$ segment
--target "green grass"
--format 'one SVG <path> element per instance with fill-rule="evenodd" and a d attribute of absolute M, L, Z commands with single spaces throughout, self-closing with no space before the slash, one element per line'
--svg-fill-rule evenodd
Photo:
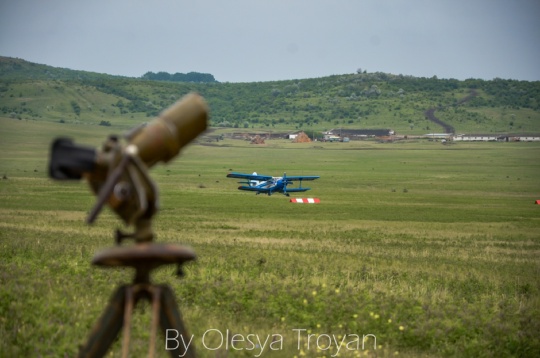
<path fill-rule="evenodd" d="M 346 337 L 338 356 L 388 356 L 531 357 L 540 355 L 540 206 L 532 204 L 540 197 L 540 143 L 461 143 L 446 145 L 437 142 L 417 141 L 384 144 L 374 142 L 293 144 L 279 139 L 258 147 L 241 141 L 225 140 L 211 145 L 190 145 L 169 166 L 158 165 L 150 171 L 160 190 L 160 211 L 153 220 L 158 242 L 184 243 L 196 249 L 198 261 L 187 266 L 185 278 L 175 279 L 173 266 L 156 271 L 153 281 L 171 284 L 201 357 L 215 357 L 218 353 L 202 346 L 202 336 L 210 329 L 240 334 L 283 339 L 283 345 L 266 346 L 262 357 L 336 356 L 338 348 L 325 337 Z M 47 179 L 48 150 L 52 137 L 70 135 L 77 143 L 98 146 L 112 128 L 0 118 L 0 174 L 6 177 L 0 184 L 0 356 L 74 356 L 115 288 L 131 279 L 130 270 L 103 270 L 89 265 L 94 253 L 113 245 L 113 230 L 124 225 L 106 208 L 92 227 L 83 223 L 95 200 L 85 182 L 63 183 Z M 321 198 L 321 205 L 297 205 L 280 195 L 266 196 L 238 191 L 236 181 L 225 177 L 229 170 L 269 174 L 322 175 L 304 196 Z M 149 308 L 137 311 L 131 347 L 136 357 L 147 354 Z M 252 357 L 261 352 L 245 343 L 236 350 L 229 348 L 229 355 Z M 208 348 L 219 345 L 218 331 L 206 335 Z M 166 357 L 162 336 L 158 344 L 158 355 Z M 110 356 L 119 356 L 120 346 L 117 341 Z M 368 337 L 362 350 L 361 337 L 372 334 L 377 338 Z"/>

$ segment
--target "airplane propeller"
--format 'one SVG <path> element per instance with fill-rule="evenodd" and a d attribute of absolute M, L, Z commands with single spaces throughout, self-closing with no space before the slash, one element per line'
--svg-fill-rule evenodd
<path fill-rule="evenodd" d="M 286 177 L 286 172 L 284 172 L 283 179 L 284 183 L 283 190 L 283 194 L 287 196 L 291 196 L 289 195 L 291 194 L 287 193 L 287 185 L 291 184 L 293 182 L 289 182 Z"/>

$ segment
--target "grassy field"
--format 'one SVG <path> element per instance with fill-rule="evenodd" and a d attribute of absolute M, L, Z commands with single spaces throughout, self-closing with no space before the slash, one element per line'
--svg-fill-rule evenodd
<path fill-rule="evenodd" d="M 209 145 L 190 145 L 168 166 L 158 165 L 151 172 L 160 190 L 160 209 L 154 224 L 158 242 L 183 243 L 196 249 L 198 261 L 186 267 L 184 279 L 176 279 L 173 267 L 158 270 L 153 281 L 171 284 L 201 357 L 323 357 L 395 357 L 538 357 L 540 348 L 540 206 L 532 204 L 540 197 L 540 143 L 464 143 L 444 145 L 438 142 L 416 141 L 386 144 L 371 142 L 293 144 L 279 139 L 258 147 L 242 141 L 225 140 Z M 114 128 L 0 118 L 0 217 L 0 357 L 38 356 L 51 357 L 74 356 L 117 285 L 131 281 L 129 270 L 103 270 L 89 265 L 94 253 L 113 245 L 113 230 L 122 223 L 107 209 L 92 227 L 83 223 L 95 199 L 84 182 L 64 183 L 51 181 L 46 175 L 50 141 L 58 135 L 72 136 L 77 143 L 98 146 Z M 292 205 L 284 195 L 264 196 L 238 191 L 236 180 L 225 178 L 229 170 L 277 175 L 321 175 L 306 196 L 321 198 L 320 205 Z M 149 334 L 149 309 L 137 310 L 132 339 L 133 356 L 145 356 Z M 166 356 L 164 337 L 159 337 L 158 355 Z M 110 356 L 119 356 L 120 346 L 117 342 Z M 245 342 L 230 343 L 234 333 Z"/>

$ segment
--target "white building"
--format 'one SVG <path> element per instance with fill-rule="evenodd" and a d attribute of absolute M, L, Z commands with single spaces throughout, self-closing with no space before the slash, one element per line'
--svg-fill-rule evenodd
<path fill-rule="evenodd" d="M 506 142 L 511 141 L 523 141 L 525 142 L 540 141 L 540 135 L 507 135 L 497 134 L 499 135 L 493 134 L 472 134 L 468 135 L 462 134 L 452 136 L 452 141 L 502 141 Z"/>
<path fill-rule="evenodd" d="M 491 135 L 476 134 L 466 135 L 462 134 L 458 134 L 460 135 L 454 135 L 452 138 L 453 141 L 497 141 L 500 136 L 491 134 Z"/>

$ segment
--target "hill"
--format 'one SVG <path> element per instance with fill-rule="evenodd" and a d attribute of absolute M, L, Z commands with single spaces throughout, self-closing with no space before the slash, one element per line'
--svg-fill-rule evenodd
<path fill-rule="evenodd" d="M 192 91 L 200 92 L 208 101 L 212 112 L 212 126 L 225 128 L 229 127 L 273 131 L 303 130 L 313 135 L 332 128 L 371 129 L 389 128 L 402 135 L 410 135 L 449 131 L 461 133 L 540 133 L 540 82 L 534 82 L 498 79 L 487 81 L 476 79 L 460 81 L 454 79 L 422 78 L 376 72 L 338 75 L 309 79 L 246 83 L 218 83 L 210 74 L 199 74 L 209 82 L 172 82 L 166 75 L 167 81 L 153 80 L 159 78 L 148 73 L 138 78 L 132 78 L 52 67 L 0 56 L 0 116 L 22 119 L 131 127 L 157 114 L 181 96 Z"/>

